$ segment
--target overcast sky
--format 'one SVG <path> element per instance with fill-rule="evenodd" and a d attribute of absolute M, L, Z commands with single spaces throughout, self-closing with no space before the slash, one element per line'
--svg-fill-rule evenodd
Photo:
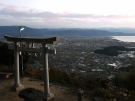
<path fill-rule="evenodd" d="M 135 0 L 0 0 L 0 26 L 19 25 L 21 25 L 30 27 L 35 28 L 43 28 L 47 27 L 52 28 L 89 28 L 110 27 L 134 27 L 135 29 Z"/>

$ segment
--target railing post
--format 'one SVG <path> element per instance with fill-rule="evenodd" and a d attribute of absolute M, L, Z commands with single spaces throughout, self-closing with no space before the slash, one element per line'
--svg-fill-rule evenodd
<path fill-rule="evenodd" d="M 83 94 L 83 90 L 79 90 L 78 93 L 78 101 L 83 101 L 83 97 L 82 99 Z"/>

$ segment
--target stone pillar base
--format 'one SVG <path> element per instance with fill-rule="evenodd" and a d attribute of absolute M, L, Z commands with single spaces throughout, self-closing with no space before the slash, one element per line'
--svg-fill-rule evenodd
<path fill-rule="evenodd" d="M 15 84 L 15 86 L 14 84 L 11 88 L 11 90 L 16 91 L 18 91 L 24 88 L 24 86 L 20 84 L 19 86 Z"/>
<path fill-rule="evenodd" d="M 44 100 L 44 101 L 48 101 L 53 98 L 54 98 L 54 94 L 52 93 L 50 93 L 48 97 L 47 95 L 45 99 Z"/>

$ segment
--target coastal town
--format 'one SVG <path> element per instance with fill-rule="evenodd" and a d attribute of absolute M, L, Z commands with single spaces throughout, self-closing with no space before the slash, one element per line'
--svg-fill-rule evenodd
<path fill-rule="evenodd" d="M 121 53 L 123 54 L 118 54 L 118 56 L 109 56 L 101 54 L 96 54 L 95 55 L 94 50 L 101 49 L 111 46 L 122 46 L 126 47 L 131 48 L 135 46 L 135 43 L 131 42 L 125 42 L 114 39 L 113 39 L 110 37 L 61 37 L 60 41 L 55 45 L 49 45 L 50 48 L 56 48 L 57 53 L 55 54 L 57 55 L 50 55 L 49 53 L 49 67 L 52 67 L 61 71 L 64 71 L 68 73 L 81 74 L 84 76 L 99 77 L 103 78 L 104 79 L 111 79 L 115 77 L 115 75 L 117 75 L 121 73 L 121 71 L 119 71 L 119 68 L 123 68 L 129 66 L 134 65 L 135 58 L 134 57 L 134 51 L 125 51 Z M 41 56 L 42 54 L 35 53 L 30 60 L 29 64 L 33 69 L 42 70 L 42 58 Z M 40 47 L 40 45 L 35 45 L 36 47 Z"/>

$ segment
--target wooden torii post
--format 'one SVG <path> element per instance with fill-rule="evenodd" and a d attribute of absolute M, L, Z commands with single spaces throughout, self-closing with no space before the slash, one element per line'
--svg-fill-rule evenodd
<path fill-rule="evenodd" d="M 14 57 L 15 73 L 15 83 L 12 87 L 11 89 L 15 91 L 16 91 L 23 88 L 23 84 L 22 86 L 20 82 L 19 67 L 19 51 L 25 51 L 29 52 L 42 53 L 43 55 L 42 54 L 43 58 L 43 68 L 44 84 L 44 94 L 47 99 L 47 100 L 53 97 L 54 97 L 54 93 L 53 95 L 50 91 L 49 84 L 49 78 L 48 63 L 48 53 L 56 54 L 56 50 L 54 48 L 53 50 L 49 49 L 50 48 L 46 45 L 49 44 L 55 44 L 56 42 L 57 41 L 61 38 L 57 37 L 47 38 L 30 38 L 18 37 L 14 37 L 5 35 L 4 37 L 8 40 L 6 41 L 10 41 L 14 43 L 14 45 L 10 46 L 9 45 L 9 49 L 14 49 Z M 33 42 L 34 43 L 41 43 L 42 45 L 42 47 L 40 48 L 36 48 L 32 47 Z M 25 47 L 23 46 L 19 46 L 20 41 L 21 42 L 26 42 L 26 46 Z"/>

